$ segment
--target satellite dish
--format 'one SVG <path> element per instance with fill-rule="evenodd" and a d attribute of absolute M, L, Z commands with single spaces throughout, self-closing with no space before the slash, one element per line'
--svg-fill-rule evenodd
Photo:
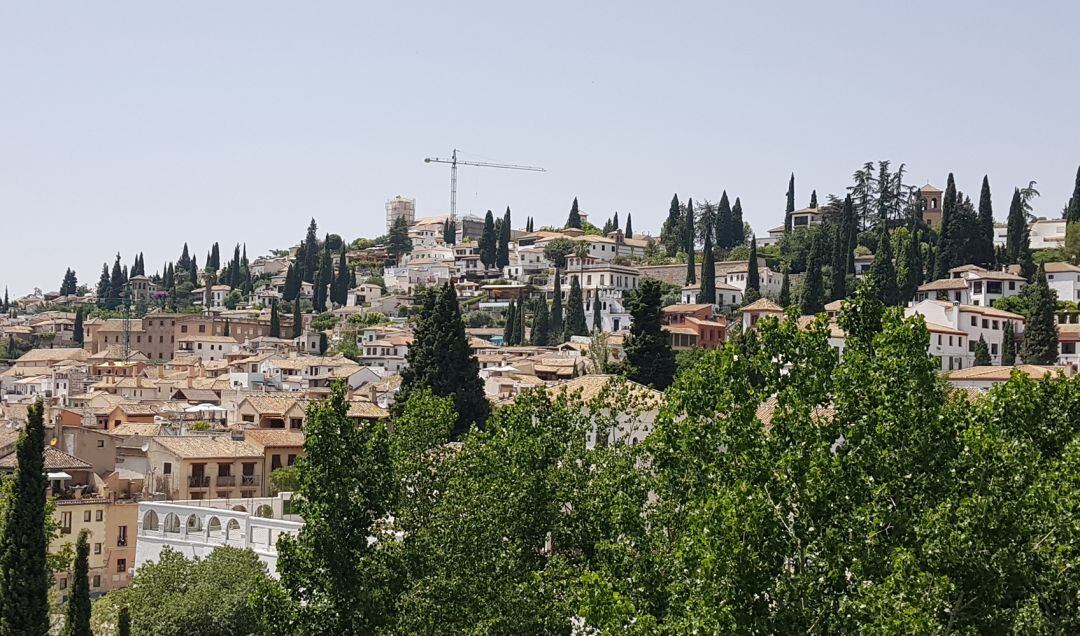
<path fill-rule="evenodd" d="M 149 448 L 149 442 L 144 442 L 144 443 L 141 447 L 141 451 L 145 453 L 148 452 Z"/>

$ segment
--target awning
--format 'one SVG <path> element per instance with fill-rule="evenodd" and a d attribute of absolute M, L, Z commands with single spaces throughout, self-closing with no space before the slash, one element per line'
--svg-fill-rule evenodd
<path fill-rule="evenodd" d="M 71 475 L 65 472 L 53 472 L 47 473 L 47 477 L 49 481 L 58 480 L 68 480 L 72 479 Z"/>

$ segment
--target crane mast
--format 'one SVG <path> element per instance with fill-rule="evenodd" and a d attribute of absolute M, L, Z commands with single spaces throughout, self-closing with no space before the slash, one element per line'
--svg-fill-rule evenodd
<path fill-rule="evenodd" d="M 544 168 L 524 165 L 458 160 L 458 154 L 459 150 L 455 148 L 452 152 L 451 158 L 447 159 L 436 157 L 425 158 L 424 163 L 436 163 L 449 164 L 451 176 L 450 193 L 450 219 L 456 222 L 457 214 L 457 171 L 459 165 L 466 166 L 484 167 L 517 170 L 539 172 L 547 172 Z"/>

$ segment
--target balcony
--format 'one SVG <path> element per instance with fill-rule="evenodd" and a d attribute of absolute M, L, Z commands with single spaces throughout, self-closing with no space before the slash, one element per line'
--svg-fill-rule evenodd
<path fill-rule="evenodd" d="M 244 475 L 241 479 L 241 486 L 260 486 L 260 477 L 252 475 Z"/>
<path fill-rule="evenodd" d="M 218 476 L 215 483 L 217 487 L 230 487 L 235 486 L 236 480 L 235 476 L 228 475 L 226 476 Z"/>
<path fill-rule="evenodd" d="M 188 480 L 189 488 L 209 488 L 210 477 L 206 475 L 191 475 Z"/>

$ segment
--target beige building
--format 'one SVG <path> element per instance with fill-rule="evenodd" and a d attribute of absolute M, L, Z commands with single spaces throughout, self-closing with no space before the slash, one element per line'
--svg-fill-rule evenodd
<path fill-rule="evenodd" d="M 246 441 L 264 449 L 263 474 L 267 477 L 263 482 L 261 496 L 271 496 L 271 486 L 269 477 L 274 470 L 294 465 L 297 459 L 303 455 L 304 434 L 298 431 L 265 429 L 251 429 L 244 432 Z"/>
<path fill-rule="evenodd" d="M 106 570 L 107 558 L 106 554 L 107 530 L 106 515 L 111 502 L 105 498 L 87 499 L 60 498 L 56 500 L 53 516 L 60 526 L 60 535 L 49 544 L 49 553 L 55 553 L 63 549 L 66 543 L 75 544 L 81 531 L 87 530 L 90 550 L 88 562 L 90 591 L 91 596 L 99 595 L 112 588 L 105 587 L 109 578 Z M 64 571 L 54 574 L 54 584 L 60 595 L 59 603 L 65 602 L 70 592 L 73 571 Z"/>
<path fill-rule="evenodd" d="M 262 447 L 246 441 L 225 436 L 192 435 L 188 436 L 161 436 L 151 439 L 147 453 L 148 469 L 146 489 L 150 492 L 163 494 L 170 500 L 253 497 L 260 493 L 264 479 L 263 468 L 264 452 Z"/>

